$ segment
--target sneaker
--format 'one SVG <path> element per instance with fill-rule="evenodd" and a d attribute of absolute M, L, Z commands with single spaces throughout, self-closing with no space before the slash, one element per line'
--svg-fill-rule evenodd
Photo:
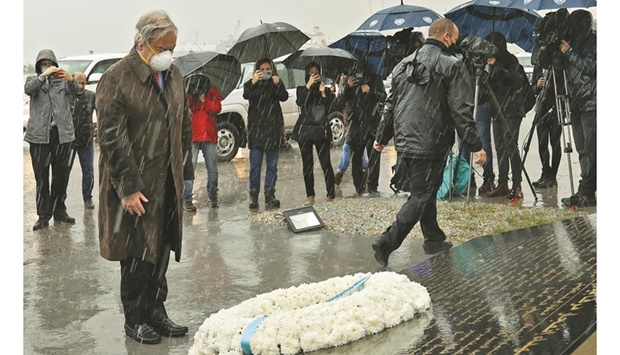
<path fill-rule="evenodd" d="M 369 197 L 380 197 L 380 192 L 378 190 L 374 189 L 369 189 L 371 190 L 368 190 Z"/>
<path fill-rule="evenodd" d="M 595 207 L 597 203 L 595 196 L 585 196 L 578 193 L 568 198 L 562 198 L 561 201 L 564 206 L 569 207 Z"/>
<path fill-rule="evenodd" d="M 325 199 L 326 202 L 329 202 L 334 200 L 336 198 L 333 196 L 326 196 Z"/>
<path fill-rule="evenodd" d="M 95 206 L 92 200 L 88 200 L 84 202 L 85 208 L 88 209 L 94 209 L 95 207 Z"/>
<path fill-rule="evenodd" d="M 306 202 L 304 202 L 304 205 L 308 206 L 313 205 L 314 205 L 315 201 L 315 197 L 313 196 L 308 196 Z"/>
<path fill-rule="evenodd" d="M 437 242 L 429 242 L 425 241 L 423 244 L 423 248 L 425 252 L 425 254 L 430 255 L 432 255 L 440 252 L 445 250 L 449 250 L 453 245 L 451 242 L 447 241 L 443 240 L 445 241 Z"/>
<path fill-rule="evenodd" d="M 183 207 L 185 211 L 194 212 L 198 209 L 196 207 L 191 200 L 185 200 L 184 203 Z"/>

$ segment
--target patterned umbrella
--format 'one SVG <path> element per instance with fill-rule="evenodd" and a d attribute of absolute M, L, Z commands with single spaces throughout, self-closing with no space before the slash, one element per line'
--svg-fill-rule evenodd
<path fill-rule="evenodd" d="M 408 5 L 404 5 L 401 0 L 401 5 L 399 5 L 381 10 L 369 17 L 357 30 L 375 30 L 379 31 L 386 30 L 429 26 L 435 20 L 443 17 L 438 13 L 430 9 L 424 7 Z"/>
<path fill-rule="evenodd" d="M 340 48 L 354 55 L 360 61 L 366 62 L 369 66 L 373 74 L 380 75 L 384 80 L 388 73 L 385 67 L 384 56 L 387 46 L 387 40 L 384 35 L 377 31 L 356 31 L 349 34 L 337 41 L 329 45 L 330 48 Z"/>
<path fill-rule="evenodd" d="M 464 35 L 473 35 L 484 38 L 492 32 L 501 32 L 509 43 L 514 43 L 526 51 L 531 52 L 536 41 L 534 31 L 538 22 L 543 17 L 533 10 L 514 8 L 510 8 L 514 0 L 473 0 L 458 6 L 445 13 L 445 17 L 453 21 L 459 29 L 459 32 Z"/>
<path fill-rule="evenodd" d="M 588 8 L 597 6 L 597 0 L 513 0 L 510 7 L 523 9 L 538 10 L 550 10 L 564 8 Z"/>

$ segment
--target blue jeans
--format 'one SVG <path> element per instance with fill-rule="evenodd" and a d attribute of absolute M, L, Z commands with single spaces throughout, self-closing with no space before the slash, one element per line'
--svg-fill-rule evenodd
<path fill-rule="evenodd" d="M 482 146 L 486 153 L 487 159 L 483 167 L 483 177 L 488 180 L 494 180 L 495 175 L 493 171 L 493 153 L 491 141 L 491 102 L 486 102 L 488 103 L 479 104 L 477 108 L 476 126 L 482 142 Z M 473 164 L 470 160 L 471 155 L 467 148 L 463 145 L 460 136 L 458 139 L 458 143 L 460 154 L 471 166 Z"/>
<path fill-rule="evenodd" d="M 192 164 L 195 171 L 197 166 L 198 155 L 200 151 L 202 152 L 205 162 L 207 173 L 207 190 L 209 197 L 216 197 L 218 189 L 217 145 L 210 142 L 193 142 L 192 151 L 193 152 L 192 159 Z M 188 201 L 192 201 L 194 180 L 185 180 L 184 196 L 184 200 Z"/>
<path fill-rule="evenodd" d="M 263 155 L 266 155 L 266 170 L 264 186 L 264 190 L 266 191 L 274 189 L 277 181 L 277 167 L 279 154 L 279 150 L 278 148 L 266 151 L 254 149 L 250 149 L 250 173 L 249 177 L 250 183 L 250 190 L 255 190 L 260 193 L 260 176 L 263 159 Z"/>
<path fill-rule="evenodd" d="M 92 200 L 92 193 L 94 185 L 94 146 L 92 142 L 84 147 L 78 148 L 75 150 L 79 158 L 80 165 L 82 173 L 82 189 L 83 201 L 86 202 Z"/>
<path fill-rule="evenodd" d="M 337 172 L 343 173 L 347 170 L 351 160 L 351 149 L 349 144 L 345 141 L 343 145 L 343 151 L 341 155 L 341 157 L 337 170 Z M 365 150 L 363 158 L 362 163 L 362 165 L 364 170 L 367 168 L 368 164 L 368 154 Z"/>

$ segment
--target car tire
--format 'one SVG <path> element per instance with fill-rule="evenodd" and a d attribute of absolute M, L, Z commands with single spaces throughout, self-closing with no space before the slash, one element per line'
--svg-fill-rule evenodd
<path fill-rule="evenodd" d="M 332 136 L 331 147 L 338 147 L 344 145 L 345 135 L 345 131 L 344 120 L 343 116 L 341 112 L 333 112 L 328 116 L 330 127 L 332 132 Z"/>
<path fill-rule="evenodd" d="M 240 146 L 240 136 L 238 130 L 232 123 L 228 122 L 222 122 L 218 124 L 218 148 L 217 146 L 218 161 L 230 161 L 236 156 Z"/>

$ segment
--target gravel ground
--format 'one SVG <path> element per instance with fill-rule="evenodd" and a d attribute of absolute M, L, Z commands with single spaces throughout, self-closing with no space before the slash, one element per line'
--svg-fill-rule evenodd
<path fill-rule="evenodd" d="M 538 207 L 527 207 L 512 205 L 508 202 L 504 204 L 476 202 L 467 203 L 463 200 L 444 201 L 438 202 L 438 222 L 450 241 L 461 243 L 476 237 L 514 230 L 571 218 L 588 214 L 593 212 L 587 209 L 574 211 L 564 208 Z M 325 224 L 326 229 L 346 235 L 358 235 L 371 238 L 377 237 L 394 221 L 399 210 L 406 200 L 406 195 L 388 197 L 340 198 L 330 202 L 326 202 L 318 199 L 314 207 Z M 280 210 L 272 210 L 249 215 L 249 219 L 253 222 L 281 226 L 286 229 L 288 225 Z M 419 225 L 417 223 L 407 237 L 423 239 Z"/>

